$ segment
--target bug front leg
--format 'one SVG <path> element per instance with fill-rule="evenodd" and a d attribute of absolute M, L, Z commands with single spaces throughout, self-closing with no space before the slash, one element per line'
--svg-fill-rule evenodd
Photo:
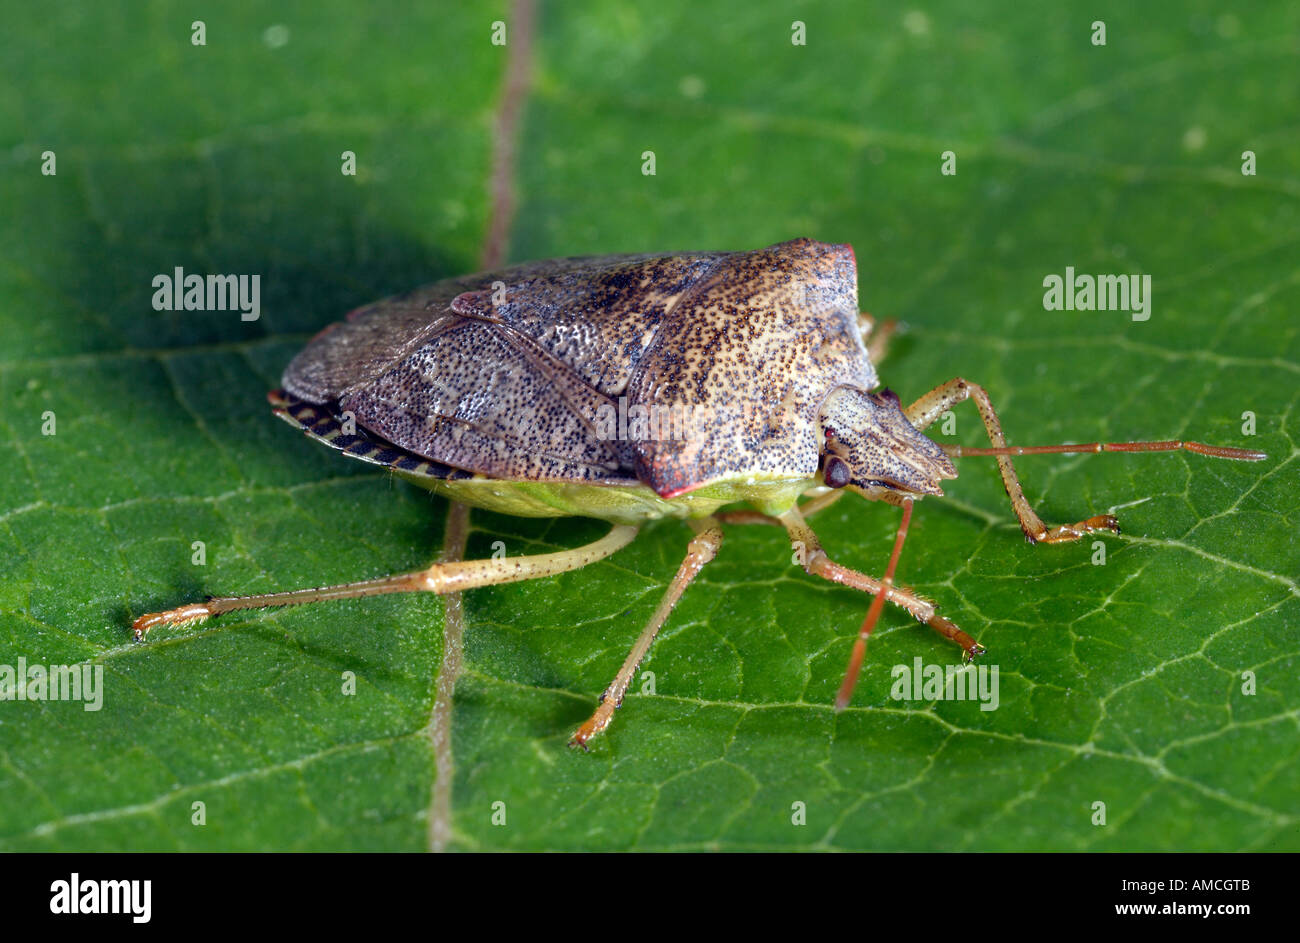
<path fill-rule="evenodd" d="M 868 359 L 872 365 L 878 365 L 887 354 L 891 339 L 900 329 L 900 322 L 894 319 L 879 321 L 867 312 L 859 312 L 859 329 L 866 345 Z"/>
<path fill-rule="evenodd" d="M 699 523 L 700 530 L 689 544 L 687 554 L 650 620 L 644 628 L 614 679 L 602 695 L 596 711 L 573 735 L 569 742 L 570 746 L 581 747 L 585 752 L 589 740 L 603 731 L 613 719 L 614 712 L 621 704 L 638 666 L 644 658 L 661 628 L 685 590 L 702 568 L 716 556 L 723 539 L 722 531 L 715 520 L 707 519 Z"/>
<path fill-rule="evenodd" d="M 440 594 L 555 575 L 580 568 L 610 555 L 628 544 L 639 532 L 636 526 L 614 525 L 605 537 L 584 546 L 559 552 L 512 558 L 434 563 L 425 570 L 332 586 L 249 596 L 217 598 L 139 617 L 133 624 L 135 639 L 141 642 L 150 630 L 160 624 L 180 625 L 201 622 L 212 616 L 236 610 L 278 607 L 391 593 L 425 591 Z"/>
<path fill-rule="evenodd" d="M 880 580 L 832 561 L 823 549 L 819 539 L 796 506 L 780 516 L 779 521 L 785 528 L 806 572 L 849 587 L 873 594 L 883 591 L 884 600 L 895 604 L 946 638 L 962 647 L 965 660 L 972 660 L 985 653 L 985 649 L 955 624 L 936 612 L 934 604 L 917 595 L 908 587 L 892 584 L 886 585 Z"/>
<path fill-rule="evenodd" d="M 1032 542 L 1052 543 L 1076 540 L 1089 533 L 1101 530 L 1120 531 L 1117 519 L 1110 515 L 1098 515 L 1073 524 L 1050 527 L 1041 520 L 1026 499 L 1010 457 L 998 454 L 997 461 L 1004 486 L 1025 536 Z M 997 416 L 986 391 L 980 386 L 957 377 L 925 394 L 904 410 L 904 415 L 916 429 L 923 430 L 936 421 L 945 411 L 969 398 L 973 399 L 979 411 L 990 440 L 996 448 L 1006 448 L 1006 442 Z"/>

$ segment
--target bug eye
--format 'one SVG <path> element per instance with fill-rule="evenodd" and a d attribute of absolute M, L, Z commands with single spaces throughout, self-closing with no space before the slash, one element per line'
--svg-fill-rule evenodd
<path fill-rule="evenodd" d="M 851 477 L 851 472 L 846 462 L 833 455 L 828 457 L 824 469 L 824 481 L 827 486 L 834 489 L 843 488 L 849 484 Z"/>

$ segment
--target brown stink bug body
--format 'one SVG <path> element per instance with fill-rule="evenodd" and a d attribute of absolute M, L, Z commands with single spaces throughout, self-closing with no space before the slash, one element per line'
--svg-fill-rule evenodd
<path fill-rule="evenodd" d="M 984 652 L 972 638 L 892 577 L 915 498 L 942 494 L 941 481 L 957 477 L 951 456 L 993 455 L 1026 538 L 1034 542 L 1063 542 L 1118 525 L 1108 514 L 1053 528 L 1043 523 L 1026 501 L 1010 457 L 1034 452 L 1186 450 L 1224 458 L 1259 460 L 1263 453 L 1177 441 L 1008 448 L 985 390 L 957 377 L 906 405 L 880 385 L 874 368 L 888 331 L 872 333 L 873 320 L 858 310 L 853 249 L 801 239 L 750 252 L 588 257 L 539 262 L 441 282 L 364 308 L 323 331 L 291 362 L 270 399 L 278 416 L 346 455 L 389 467 L 397 474 L 456 501 L 518 516 L 595 516 L 615 525 L 605 537 L 578 549 L 526 557 L 437 563 L 417 572 L 295 592 L 213 599 L 136 619 L 137 639 L 158 623 L 188 623 L 233 610 L 418 590 L 442 593 L 557 574 L 606 557 L 630 542 L 647 519 L 687 518 L 695 530 L 686 558 L 596 711 L 571 739 L 581 747 L 608 725 L 645 653 L 686 586 L 720 548 L 723 522 L 784 525 L 809 573 L 875 594 L 836 705 L 847 704 L 869 634 L 887 600 L 960 645 L 968 658 Z M 887 572 L 880 580 L 832 562 L 805 520 L 848 490 L 902 507 L 903 516 Z M 975 400 L 993 447 L 981 449 L 937 445 L 921 431 L 967 397 Z"/>

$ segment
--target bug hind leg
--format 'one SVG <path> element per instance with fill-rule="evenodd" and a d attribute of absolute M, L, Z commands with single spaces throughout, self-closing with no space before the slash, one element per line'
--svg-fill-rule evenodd
<path fill-rule="evenodd" d="M 163 624 L 183 625 L 201 622 L 213 616 L 236 610 L 269 608 L 392 593 L 426 591 L 441 595 L 480 587 L 540 578 L 578 569 L 612 554 L 628 544 L 637 534 L 639 528 L 629 525 L 615 525 L 603 538 L 580 547 L 551 553 L 500 559 L 438 562 L 423 570 L 343 584 L 292 591 L 236 597 L 218 597 L 139 617 L 133 624 L 135 639 L 142 642 L 151 629 Z"/>
<path fill-rule="evenodd" d="M 1000 455 L 996 458 L 1004 486 L 1025 537 L 1032 543 L 1051 543 L 1073 541 L 1095 531 L 1106 530 L 1119 533 L 1118 519 L 1110 515 L 1099 515 L 1068 525 L 1048 526 L 1041 520 L 1027 500 L 1009 455 Z M 974 400 L 991 441 L 996 448 L 1006 448 L 1006 442 L 996 413 L 986 391 L 980 386 L 957 377 L 925 394 L 904 410 L 904 415 L 916 429 L 923 430 L 936 421 L 945 411 L 969 398 Z"/>

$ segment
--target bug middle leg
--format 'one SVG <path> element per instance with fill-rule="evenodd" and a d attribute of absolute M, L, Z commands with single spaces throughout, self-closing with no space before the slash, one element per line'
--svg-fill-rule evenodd
<path fill-rule="evenodd" d="M 630 543 L 639 530 L 636 526 L 615 525 L 603 538 L 578 548 L 550 553 L 509 558 L 434 563 L 424 570 L 331 586 L 248 596 L 214 598 L 161 612 L 146 614 L 135 620 L 133 627 L 136 640 L 143 640 L 150 629 L 160 624 L 184 624 L 200 622 L 212 616 L 235 610 L 276 607 L 400 592 L 429 591 L 440 595 L 480 587 L 545 577 L 580 568 L 610 555 Z"/>
<path fill-rule="evenodd" d="M 1033 543 L 1050 543 L 1072 541 L 1099 530 L 1119 531 L 1118 521 L 1112 515 L 1098 515 L 1073 524 L 1050 527 L 1041 520 L 1027 501 L 1009 456 L 997 456 L 997 462 L 1004 486 L 1026 538 Z M 916 429 L 923 430 L 936 421 L 945 411 L 969 398 L 974 400 L 994 447 L 1006 447 L 1006 441 L 997 416 L 986 391 L 980 386 L 958 377 L 945 383 L 925 394 L 904 410 L 904 415 Z"/>
<path fill-rule="evenodd" d="M 660 630 L 687 587 L 703 567 L 715 557 L 721 545 L 723 536 L 716 520 L 706 518 L 696 524 L 699 530 L 689 544 L 687 554 L 650 620 L 644 628 L 614 679 L 601 696 L 596 711 L 573 735 L 568 744 L 587 749 L 587 742 L 606 728 L 612 720 L 614 712 L 621 704 L 638 666 L 644 658 Z"/>
<path fill-rule="evenodd" d="M 910 588 L 891 583 L 886 585 L 880 580 L 832 561 L 823 549 L 819 539 L 804 519 L 799 508 L 794 507 L 777 519 L 785 528 L 806 572 L 840 584 L 872 594 L 882 592 L 885 600 L 900 607 L 944 637 L 962 647 L 966 661 L 985 653 L 985 649 L 953 622 L 938 614 L 933 603 L 915 594 Z"/>

